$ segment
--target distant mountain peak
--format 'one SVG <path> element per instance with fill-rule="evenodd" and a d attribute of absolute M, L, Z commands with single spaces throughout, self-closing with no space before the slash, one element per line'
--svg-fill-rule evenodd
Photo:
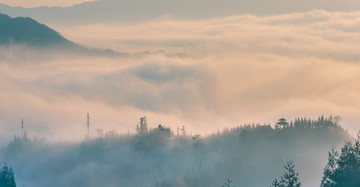
<path fill-rule="evenodd" d="M 119 53 L 109 49 L 104 50 L 102 49 L 93 49 L 82 46 L 74 43 L 68 40 L 59 33 L 44 24 L 42 24 L 33 19 L 29 17 L 20 17 L 12 18 L 5 14 L 0 14 L 0 46 L 6 46 L 10 47 L 14 45 L 19 45 L 21 46 L 35 48 L 43 50 L 47 50 L 47 53 L 55 52 L 56 53 L 66 53 L 78 55 L 86 55 L 105 56 L 109 57 L 126 56 L 127 54 L 123 53 Z"/>
<path fill-rule="evenodd" d="M 27 17 L 20 17 L 12 18 L 9 16 L 4 14 L 0 14 L 0 45 L 7 45 L 18 44 L 32 46 L 57 45 L 61 44 L 64 45 L 71 45 L 72 43 L 57 32 L 47 26 L 36 21 L 31 18 Z"/>

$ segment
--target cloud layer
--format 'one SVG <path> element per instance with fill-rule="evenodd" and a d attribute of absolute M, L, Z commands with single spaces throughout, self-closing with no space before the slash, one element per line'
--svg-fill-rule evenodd
<path fill-rule="evenodd" d="M 29 130 L 40 136 L 61 137 L 71 131 L 67 138 L 83 137 L 86 112 L 90 112 L 94 121 L 93 132 L 98 128 L 110 129 L 115 128 L 122 132 L 133 131 L 140 116 L 147 115 L 152 126 L 162 123 L 173 127 L 185 125 L 193 132 L 211 132 L 221 128 L 249 122 L 272 123 L 280 117 L 293 118 L 299 116 L 314 117 L 333 114 L 342 116 L 344 126 L 355 132 L 359 128 L 355 125 L 360 119 L 357 115 L 360 111 L 360 68 L 359 63 L 360 45 L 360 12 L 328 12 L 320 10 L 315 10 L 310 12 L 261 17 L 245 15 L 203 20 L 177 20 L 165 18 L 137 24 L 115 25 L 87 25 L 72 27 L 59 27 L 55 29 L 71 40 L 89 46 L 100 48 L 112 48 L 123 52 L 136 53 L 140 51 L 152 51 L 163 50 L 167 54 L 155 53 L 148 55 L 136 55 L 126 58 L 74 58 L 49 59 L 39 62 L 23 62 L 3 60 L 0 70 L 1 93 L 0 124 L 8 129 L 1 131 L 14 132 L 18 131 L 20 117 L 25 117 Z M 13 50 L 1 50 L 0 57 L 12 58 Z M 29 58 L 36 53 L 31 52 Z"/>

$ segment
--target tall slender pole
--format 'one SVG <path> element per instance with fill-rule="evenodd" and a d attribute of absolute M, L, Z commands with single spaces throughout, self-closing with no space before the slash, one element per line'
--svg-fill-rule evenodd
<path fill-rule="evenodd" d="M 24 137 L 24 122 L 22 117 L 21 122 L 21 136 L 23 140 Z"/>
<path fill-rule="evenodd" d="M 89 139 L 89 130 L 90 122 L 89 113 L 87 113 L 87 136 Z"/>

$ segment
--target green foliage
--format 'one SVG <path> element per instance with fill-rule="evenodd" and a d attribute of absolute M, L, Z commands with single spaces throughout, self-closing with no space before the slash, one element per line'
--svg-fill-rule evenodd
<path fill-rule="evenodd" d="M 14 173 L 11 167 L 9 168 L 6 164 L 6 162 L 2 168 L 1 170 L 0 168 L 0 186 L 3 187 L 16 187 L 15 179 L 14 177 Z"/>
<path fill-rule="evenodd" d="M 166 147 L 166 146 L 168 142 L 169 138 L 173 136 L 173 133 L 170 128 L 162 126 L 160 123 L 157 128 L 149 130 L 146 130 L 138 131 L 137 137 L 138 139 L 137 143 L 135 145 L 135 150 L 143 152 L 148 152 L 152 151 L 156 149 L 160 149 Z M 146 124 L 146 118 L 144 117 L 143 121 L 140 121 L 140 124 L 144 124 L 144 120 Z M 147 123 L 146 126 L 142 125 L 139 126 L 147 129 Z"/>
<path fill-rule="evenodd" d="M 280 187 L 300 187 L 301 185 L 301 183 L 297 181 L 299 180 L 298 175 L 299 175 L 295 170 L 295 166 L 292 161 L 288 161 L 286 165 L 284 167 L 286 171 L 284 175 L 281 178 L 280 183 Z"/>
<path fill-rule="evenodd" d="M 280 184 L 277 179 L 273 179 L 275 180 L 273 181 L 270 187 L 280 187 Z"/>
<path fill-rule="evenodd" d="M 319 120 L 312 120 L 304 118 L 296 118 L 293 124 L 294 128 L 298 129 L 311 128 L 321 128 L 332 127 L 336 127 L 338 122 L 338 117 L 333 118 L 332 116 L 327 117 L 321 116 L 317 119 Z"/>
<path fill-rule="evenodd" d="M 321 183 L 321 187 L 332 187 L 336 184 L 335 183 L 333 180 L 334 172 L 336 169 L 337 165 L 336 160 L 339 156 L 338 152 L 335 151 L 335 147 L 333 146 L 328 154 L 328 163 L 324 169 L 323 177 Z"/>
<path fill-rule="evenodd" d="M 360 133 L 354 143 L 348 142 L 342 147 L 340 155 L 332 148 L 329 153 L 328 162 L 324 169 L 323 178 L 321 183 L 321 187 L 356 187 L 360 186 Z"/>
<path fill-rule="evenodd" d="M 303 170 L 310 172 L 314 171 L 313 175 L 301 177 L 307 187 L 315 185 L 307 185 L 308 179 L 321 179 L 321 172 L 314 172 L 323 169 L 322 161 L 326 160 L 326 153 L 331 145 L 337 145 L 349 139 L 345 131 L 341 128 L 334 125 L 324 128 L 316 125 L 309 128 L 302 128 L 288 127 L 277 129 L 267 124 L 262 125 L 252 124 L 225 129 L 213 134 L 200 135 L 181 133 L 180 129 L 178 135 L 174 135 L 170 128 L 162 125 L 153 126 L 149 124 L 147 133 L 139 134 L 120 134 L 113 130 L 106 133 L 99 131 L 100 138 L 89 139 L 82 143 L 66 144 L 62 145 L 37 143 L 26 139 L 15 137 L 0 153 L 4 155 L 3 159 L 16 164 L 13 168 L 23 168 L 16 171 L 17 175 L 22 177 L 29 184 L 36 186 L 71 186 L 76 182 L 77 186 L 111 186 L 115 185 L 120 186 L 194 187 L 204 186 L 210 187 L 226 185 L 235 186 L 268 186 L 274 178 L 273 173 L 282 173 L 282 166 L 289 157 L 293 158 L 296 163 L 303 163 L 312 159 L 314 164 Z M 241 182 L 237 184 L 227 182 L 225 178 L 234 179 Z M 273 186 L 280 186 L 280 176 Z M 59 182 L 55 184 L 50 176 L 56 177 Z M 144 118 L 141 123 L 145 132 L 146 127 Z M 68 175 L 79 171 L 83 171 L 78 175 Z M 311 124 L 319 122 L 315 120 Z M 306 120 L 307 124 L 311 120 Z"/>
<path fill-rule="evenodd" d="M 285 170 L 286 170 L 283 176 L 281 176 L 281 179 L 279 183 L 277 180 L 278 179 L 275 179 L 270 187 L 299 187 L 301 186 L 301 182 L 300 184 L 298 176 L 299 175 L 295 170 L 295 166 L 292 161 L 288 161 L 286 165 L 284 165 Z"/>

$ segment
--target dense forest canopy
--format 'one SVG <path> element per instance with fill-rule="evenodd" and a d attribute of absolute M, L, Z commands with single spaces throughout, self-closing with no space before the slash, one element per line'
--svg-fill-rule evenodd
<path fill-rule="evenodd" d="M 328 162 L 324 170 L 323 177 L 321 183 L 321 187 L 356 187 L 360 186 L 360 132 L 354 142 L 354 143 L 350 142 L 346 142 L 342 148 L 340 153 L 336 151 L 334 147 L 329 151 L 328 158 Z"/>
<path fill-rule="evenodd" d="M 5 162 L 3 166 L 0 170 L 0 186 L 3 187 L 16 187 L 16 184 L 13 170 L 12 168 L 7 166 Z"/>

